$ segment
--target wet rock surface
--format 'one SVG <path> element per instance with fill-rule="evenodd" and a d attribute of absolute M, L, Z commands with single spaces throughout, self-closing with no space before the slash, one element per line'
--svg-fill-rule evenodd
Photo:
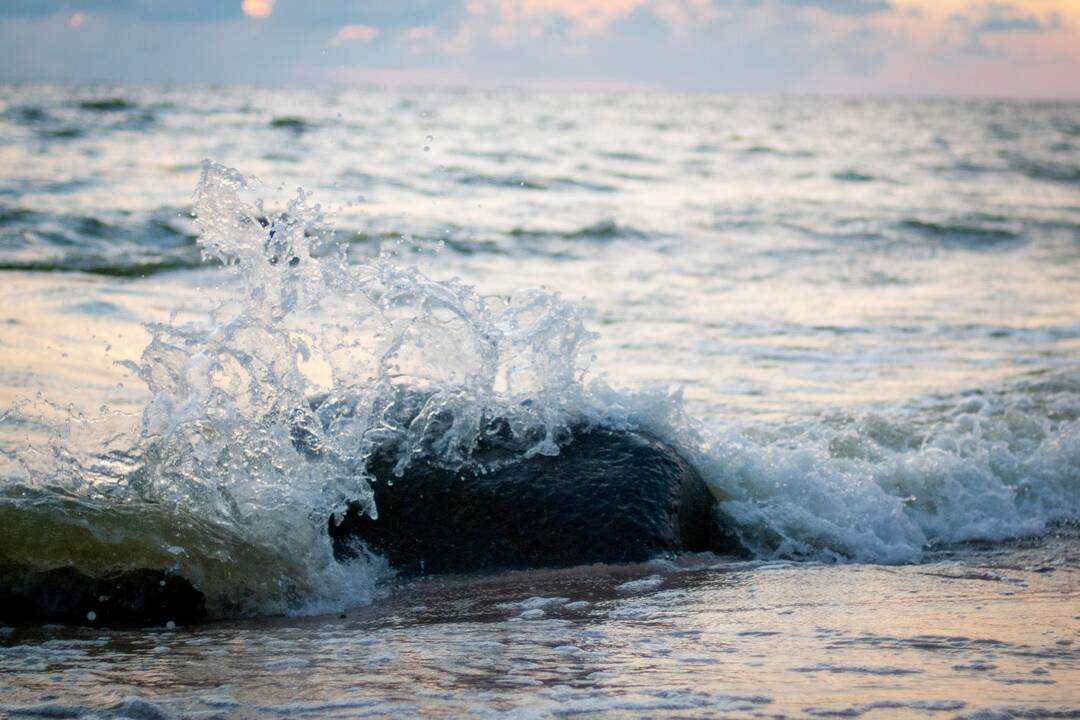
<path fill-rule="evenodd" d="M 739 552 L 738 543 L 719 528 L 713 512 L 714 500 L 697 471 L 671 446 L 643 433 L 599 428 L 580 429 L 554 456 L 537 455 L 516 461 L 489 472 L 468 469 L 453 471 L 424 460 L 411 462 L 400 477 L 395 476 L 392 458 L 377 454 L 371 463 L 378 517 L 373 520 L 355 503 L 340 524 L 330 521 L 330 531 L 339 559 L 359 552 L 358 541 L 389 560 L 396 569 L 407 574 L 463 572 L 642 561 L 659 555 L 687 551 Z"/>
<path fill-rule="evenodd" d="M 187 580 L 174 574 L 156 570 L 142 569 L 119 572 L 102 577 L 92 577 L 72 567 L 37 570 L 14 565 L 0 566 L 0 621 L 13 624 L 49 622 L 111 626 L 144 626 L 193 623 L 206 619 L 205 597 Z"/>

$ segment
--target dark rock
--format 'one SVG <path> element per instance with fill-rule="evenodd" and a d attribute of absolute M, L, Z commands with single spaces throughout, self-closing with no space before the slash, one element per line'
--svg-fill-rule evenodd
<path fill-rule="evenodd" d="M 413 460 L 401 477 L 394 477 L 392 458 L 378 454 L 369 466 L 376 480 L 374 487 L 378 519 L 369 518 L 358 504 L 351 507 L 340 525 L 330 521 L 330 531 L 339 559 L 357 554 L 358 539 L 405 574 L 436 573 L 642 561 L 656 556 L 684 551 L 742 552 L 736 540 L 722 531 L 713 513 L 714 499 L 696 470 L 671 446 L 644 433 L 585 427 L 571 436 L 557 455 L 522 458 L 487 473 L 474 470 L 453 471 L 431 462 Z"/>
<path fill-rule="evenodd" d="M 0 566 L 0 621 L 7 623 L 57 622 L 80 625 L 125 626 L 145 626 L 164 625 L 170 621 L 181 625 L 206 620 L 205 597 L 184 578 L 162 571 L 145 569 L 124 571 L 102 577 L 92 577 L 72 567 L 63 567 L 41 571 L 19 566 Z"/>

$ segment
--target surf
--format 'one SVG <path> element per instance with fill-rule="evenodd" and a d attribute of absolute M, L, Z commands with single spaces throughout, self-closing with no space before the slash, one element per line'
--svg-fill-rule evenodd
<path fill-rule="evenodd" d="M 910 404 L 771 424 L 705 423 L 686 414 L 679 393 L 662 388 L 620 389 L 590 371 L 591 333 L 582 308 L 549 291 L 529 288 L 494 297 L 458 280 L 434 279 L 390 252 L 356 263 L 333 235 L 333 218 L 304 190 L 276 210 L 258 196 L 258 182 L 229 167 L 206 161 L 195 196 L 202 259 L 222 266 L 222 300 L 206 316 L 147 325 L 151 340 L 132 369 L 146 385 L 151 397 L 137 419 L 68 415 L 65 433 L 7 452 L 0 503 L 2 564 L 39 577 L 69 567 L 88 580 L 128 577 L 135 592 L 147 582 L 182 580 L 203 596 L 206 617 L 333 612 L 377 599 L 394 573 L 414 567 L 412 559 L 394 563 L 370 548 L 344 553 L 341 523 L 379 523 L 379 487 L 407 490 L 408 478 L 428 474 L 434 483 L 484 483 L 504 472 L 548 465 L 556 475 L 577 439 L 596 431 L 652 439 L 699 478 L 708 496 L 710 519 L 731 536 L 728 544 L 662 543 L 647 547 L 647 555 L 702 549 L 737 552 L 759 559 L 910 563 L 940 544 L 1039 534 L 1080 517 L 1080 372 L 1067 370 L 950 396 L 911 399 Z M 452 516 L 428 511 L 422 522 L 431 539 L 453 535 Z M 79 604 L 73 618 L 94 622 L 108 613 Z M 534 505 L 524 504 L 515 522 L 527 528 Z M 625 560 L 612 550 L 579 561 Z M 579 507 L 564 522 L 588 523 Z M 401 397 L 415 399 L 403 414 Z"/>

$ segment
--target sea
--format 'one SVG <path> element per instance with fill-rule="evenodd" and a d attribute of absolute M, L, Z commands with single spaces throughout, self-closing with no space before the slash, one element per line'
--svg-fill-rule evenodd
<path fill-rule="evenodd" d="M 101 718 L 609 717 L 750 718 L 1080 718 L 1080 103 L 1034 101 L 354 87 L 0 83 L 0 562 L 100 574 L 142 567 L 181 574 L 206 595 L 209 622 L 128 629 L 87 623 L 0 626 L 0 717 Z M 559 433 L 582 423 L 645 433 L 675 448 L 701 475 L 717 501 L 716 518 L 747 550 L 740 556 L 691 553 L 626 564 L 407 578 L 377 555 L 335 561 L 326 519 L 372 497 L 362 461 L 385 438 L 463 468 L 493 412 L 541 439 L 522 455 L 557 454 Z M 316 397 L 350 398 L 362 410 L 401 389 L 422 388 L 430 399 L 416 423 L 395 426 L 373 411 L 318 429 L 321 457 L 298 451 L 291 432 Z"/>

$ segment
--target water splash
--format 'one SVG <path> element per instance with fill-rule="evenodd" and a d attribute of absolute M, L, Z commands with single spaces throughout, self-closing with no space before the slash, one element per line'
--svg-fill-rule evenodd
<path fill-rule="evenodd" d="M 327 517 L 341 514 L 349 502 L 362 502 L 375 515 L 366 459 L 379 447 L 396 447 L 399 474 L 420 454 L 450 466 L 466 464 L 493 416 L 505 419 L 505 429 L 527 446 L 526 454 L 554 454 L 582 402 L 580 348 L 590 339 L 577 309 L 548 292 L 529 290 L 504 298 L 483 298 L 471 287 L 454 281 L 438 282 L 384 254 L 366 265 L 349 265 L 343 249 L 323 241 L 329 225 L 320 206 L 301 189 L 281 212 L 268 212 L 262 201 L 245 199 L 255 183 L 236 171 L 207 161 L 195 197 L 204 255 L 228 267 L 238 282 L 235 298 L 218 306 L 204 322 L 150 325 L 152 339 L 135 369 L 153 394 L 142 416 L 140 445 L 145 461 L 129 480 L 140 498 L 198 514 L 235 531 L 248 544 L 285 561 L 293 584 L 289 597 L 356 598 L 357 589 L 333 559 L 326 533 Z M 420 399 L 404 425 L 398 422 L 397 410 L 404 392 Z M 370 588 L 371 568 L 351 569 Z"/>
<path fill-rule="evenodd" d="M 485 297 L 458 281 L 438 282 L 384 254 L 365 265 L 350 264 L 320 206 L 302 189 L 278 212 L 253 196 L 258 182 L 232 169 L 206 161 L 195 197 L 202 253 L 231 273 L 227 298 L 199 321 L 148 324 L 151 339 L 138 363 L 128 363 L 152 393 L 136 430 L 117 433 L 129 447 L 106 464 L 100 448 L 80 456 L 70 435 L 91 421 L 69 415 L 54 433 L 46 456 L 25 467 L 20 484 L 9 483 L 6 510 L 23 518 L 16 526 L 50 527 L 55 542 L 7 557 L 39 564 L 74 562 L 85 569 L 107 571 L 124 565 L 173 569 L 194 581 L 217 612 L 318 612 L 369 600 L 385 565 L 370 557 L 345 566 L 333 560 L 326 521 L 357 501 L 376 514 L 366 461 L 376 448 L 394 448 L 398 473 L 421 455 L 451 467 L 479 461 L 472 453 L 495 419 L 528 454 L 555 454 L 583 405 L 583 347 L 591 339 L 576 308 L 549 291 L 527 290 L 505 297 Z M 84 548 L 79 558 L 70 557 L 71 544 Z M 100 427 L 85 431 L 101 440 Z"/>

